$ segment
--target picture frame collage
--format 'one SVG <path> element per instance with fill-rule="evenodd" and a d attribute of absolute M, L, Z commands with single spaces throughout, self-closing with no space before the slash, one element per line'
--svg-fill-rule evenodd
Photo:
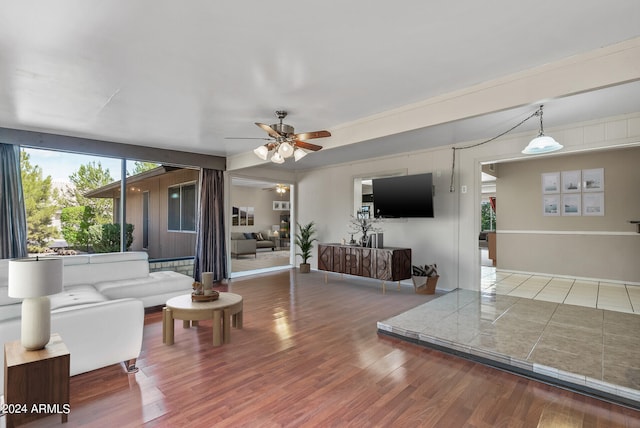
<path fill-rule="evenodd" d="M 604 200 L 604 168 L 541 173 L 542 182 L 543 216 L 604 216 L 605 209 Z"/>
<path fill-rule="evenodd" d="M 273 210 L 276 211 L 289 211 L 290 209 L 290 202 L 288 201 L 273 201 Z"/>
<path fill-rule="evenodd" d="M 255 223 L 255 207 L 237 207 L 233 206 L 232 209 L 232 226 L 253 226 Z"/>

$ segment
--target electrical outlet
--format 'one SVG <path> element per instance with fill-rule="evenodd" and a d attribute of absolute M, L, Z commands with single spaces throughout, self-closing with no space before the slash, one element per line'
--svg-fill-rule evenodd
<path fill-rule="evenodd" d="M 467 187 L 466 185 L 462 185 L 461 188 L 461 193 L 466 194 L 467 192 Z"/>

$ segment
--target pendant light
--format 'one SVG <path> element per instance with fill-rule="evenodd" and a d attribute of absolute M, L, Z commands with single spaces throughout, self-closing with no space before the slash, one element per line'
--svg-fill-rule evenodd
<path fill-rule="evenodd" d="M 543 125 L 543 105 L 541 105 L 539 109 L 536 113 L 540 118 L 540 130 L 538 136 L 531 140 L 529 144 L 525 148 L 522 152 L 524 154 L 540 154 L 553 152 L 562 149 L 563 145 L 560 144 L 551 137 L 544 134 Z"/>

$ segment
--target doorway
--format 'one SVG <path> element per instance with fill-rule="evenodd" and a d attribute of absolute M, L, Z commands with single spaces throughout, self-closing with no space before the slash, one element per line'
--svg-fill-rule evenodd
<path fill-rule="evenodd" d="M 294 246 L 292 240 L 293 211 L 292 207 L 293 201 L 291 195 L 293 187 L 291 183 L 275 182 L 259 179 L 232 176 L 231 181 L 230 193 L 231 221 L 229 226 L 230 234 L 230 277 L 236 277 L 251 274 L 291 268 L 293 263 Z"/>
<path fill-rule="evenodd" d="M 487 165 L 481 165 L 481 184 L 480 230 L 479 241 L 480 261 L 481 267 L 495 267 L 497 258 L 496 253 L 497 248 L 496 233 L 496 206 L 497 200 L 496 196 L 497 178 L 496 164 L 489 164 Z"/>

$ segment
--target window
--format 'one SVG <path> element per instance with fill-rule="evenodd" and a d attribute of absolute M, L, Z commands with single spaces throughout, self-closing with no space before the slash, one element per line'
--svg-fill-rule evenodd
<path fill-rule="evenodd" d="M 196 203 L 196 187 L 195 183 L 191 183 L 168 187 L 168 231 L 195 231 Z"/>

